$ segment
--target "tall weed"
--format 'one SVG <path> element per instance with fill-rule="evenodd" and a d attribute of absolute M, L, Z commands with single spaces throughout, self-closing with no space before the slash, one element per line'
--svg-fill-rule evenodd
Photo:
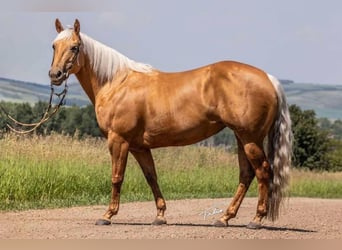
<path fill-rule="evenodd" d="M 76 137 L 72 137 L 55 134 L 43 137 L 35 135 L 21 136 L 6 134 L 0 141 L 0 210 L 5 210 L 73 206 L 80 205 L 107 204 L 110 198 L 111 186 L 111 166 L 106 141 L 101 139 L 87 138 L 80 140 Z M 193 146 L 173 147 L 153 150 L 158 177 L 160 187 L 166 199 L 232 197 L 238 184 L 238 177 L 237 156 L 220 148 L 216 148 Z M 332 198 L 342 198 L 342 173 L 320 173 L 306 172 L 294 170 L 291 187 L 291 196 L 300 196 Z M 121 194 L 121 201 L 153 200 L 152 193 L 144 177 L 140 168 L 133 158 L 129 156 L 125 179 Z M 252 196 L 257 196 L 257 186 L 254 180 L 247 195 Z"/>

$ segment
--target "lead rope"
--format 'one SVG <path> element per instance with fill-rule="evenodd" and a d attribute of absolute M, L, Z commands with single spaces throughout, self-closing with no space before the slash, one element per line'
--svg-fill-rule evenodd
<path fill-rule="evenodd" d="M 65 80 L 64 90 L 59 93 L 56 93 L 52 84 L 50 85 L 51 89 L 50 97 L 49 100 L 49 104 L 46 110 L 43 114 L 41 120 L 35 123 L 25 123 L 18 121 L 10 115 L 2 105 L 0 105 L 0 109 L 5 113 L 6 117 L 14 123 L 14 125 L 23 127 L 27 128 L 29 127 L 30 128 L 26 130 L 24 129 L 17 130 L 19 129 L 14 128 L 14 126 L 8 123 L 6 125 L 10 130 L 18 134 L 26 134 L 31 132 L 35 130 L 41 125 L 46 122 L 54 116 L 60 108 L 62 106 L 65 104 L 64 100 L 66 96 L 68 89 L 67 80 Z M 59 101 L 51 111 L 53 97 L 54 95 L 58 97 Z"/>

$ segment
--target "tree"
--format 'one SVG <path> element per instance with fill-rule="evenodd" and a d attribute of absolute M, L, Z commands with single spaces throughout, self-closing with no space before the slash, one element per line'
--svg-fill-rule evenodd
<path fill-rule="evenodd" d="M 334 121 L 334 122 L 331 127 L 332 133 L 332 134 L 335 139 L 342 140 L 342 122 L 341 120 L 338 120 Z"/>
<path fill-rule="evenodd" d="M 24 123 L 30 123 L 35 122 L 34 120 L 34 116 L 32 110 L 32 108 L 29 103 L 23 103 L 16 105 L 15 111 L 13 115 L 13 117 L 19 121 L 20 121 Z"/>
<path fill-rule="evenodd" d="M 330 151 L 327 158 L 327 161 L 329 165 L 329 171 L 342 171 L 342 140 L 340 140 L 332 139 L 330 145 Z"/>
<path fill-rule="evenodd" d="M 85 107 L 71 106 L 73 107 L 61 107 L 59 111 L 46 122 L 44 123 L 35 130 L 35 133 L 44 135 L 52 132 L 63 133 L 73 136 L 76 132 L 80 138 L 84 136 L 92 136 L 97 137 L 102 136 L 97 123 L 93 105 L 89 105 Z M 1 102 L 1 105 L 4 109 L 8 113 L 17 120 L 21 122 L 28 123 L 36 122 L 40 120 L 48 107 L 48 104 L 43 102 L 39 102 L 32 106 L 27 103 L 20 104 L 16 103 L 9 103 Z M 0 130 L 5 133 L 9 130 L 6 125 L 8 122 L 19 129 L 23 129 L 11 122 L 6 116 L 5 112 L 2 110 L 0 118 Z"/>
<path fill-rule="evenodd" d="M 292 127 L 294 138 L 294 143 L 293 152 L 294 156 L 293 161 L 294 166 L 299 167 L 307 168 L 311 170 L 316 169 L 328 169 L 329 165 L 327 157 L 329 150 L 330 140 L 328 136 L 328 132 L 321 129 L 318 125 L 318 121 L 315 116 L 317 116 L 313 110 L 306 110 L 302 111 L 299 107 L 295 105 L 291 105 L 290 110 L 292 123 Z"/>
<path fill-rule="evenodd" d="M 89 105 L 83 108 L 82 109 L 82 121 L 79 127 L 79 131 L 81 136 L 85 135 L 89 135 L 93 136 L 98 137 L 102 135 L 99 129 L 97 122 L 95 113 L 94 108 L 92 105 Z"/>

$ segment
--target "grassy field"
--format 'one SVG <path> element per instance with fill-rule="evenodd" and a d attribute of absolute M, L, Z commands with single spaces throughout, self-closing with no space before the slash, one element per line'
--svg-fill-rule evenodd
<path fill-rule="evenodd" d="M 0 141 L 0 210 L 16 210 L 34 208 L 66 207 L 80 205 L 105 204 L 109 202 L 111 172 L 110 159 L 105 140 L 91 139 L 78 140 L 74 138 L 60 135 L 54 135 L 45 137 L 6 135 Z M 183 147 L 158 149 L 153 151 L 161 189 L 166 199 L 231 197 L 234 193 L 238 183 L 238 171 L 236 155 L 226 152 L 222 149 L 193 146 Z M 342 198 L 342 173 L 315 173 L 292 170 L 291 196 L 297 196 L 331 198 Z M 151 192 L 138 166 L 130 156 L 122 190 L 121 201 L 123 202 L 153 199 Z M 247 196 L 257 196 L 255 180 L 249 191 Z"/>

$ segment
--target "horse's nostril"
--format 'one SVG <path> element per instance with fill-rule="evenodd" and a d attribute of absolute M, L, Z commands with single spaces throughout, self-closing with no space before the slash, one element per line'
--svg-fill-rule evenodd
<path fill-rule="evenodd" d="M 57 79 L 58 79 L 62 78 L 63 74 L 64 73 L 60 70 L 50 70 L 49 73 L 50 78 Z"/>
<path fill-rule="evenodd" d="M 60 78 L 62 76 L 62 72 L 60 71 L 59 70 L 56 74 L 56 78 Z"/>

